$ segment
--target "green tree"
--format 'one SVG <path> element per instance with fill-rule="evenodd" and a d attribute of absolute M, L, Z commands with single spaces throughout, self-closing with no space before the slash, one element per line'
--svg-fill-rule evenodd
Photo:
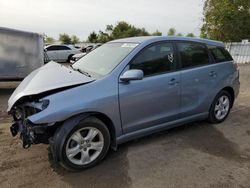
<path fill-rule="evenodd" d="M 97 40 L 98 43 L 105 43 L 109 41 L 110 41 L 110 37 L 109 34 L 102 31 L 99 31 L 99 34 Z"/>
<path fill-rule="evenodd" d="M 227 42 L 236 41 L 240 41 L 246 38 L 250 38 L 250 0 L 206 0 L 204 4 L 203 11 L 204 16 L 203 21 L 203 25 L 201 29 L 201 37 Z"/>
<path fill-rule="evenodd" d="M 180 37 L 184 35 L 181 33 L 179 33 L 175 36 L 180 36 Z"/>
<path fill-rule="evenodd" d="M 196 36 L 192 33 L 189 33 L 185 36 L 188 37 L 194 37 Z"/>
<path fill-rule="evenodd" d="M 114 25 L 107 25 L 105 31 L 101 31 L 101 29 L 97 35 L 95 32 L 92 32 L 88 37 L 88 41 L 90 42 L 97 43 L 95 42 L 103 43 L 107 42 L 111 40 L 122 38 L 140 36 L 148 36 L 151 34 L 144 28 L 138 28 L 126 22 L 122 21 L 121 21 Z M 157 31 L 152 34 L 157 35 L 161 35 L 161 32 Z"/>
<path fill-rule="evenodd" d="M 113 30 L 113 25 L 107 25 L 106 28 L 106 32 L 110 32 L 110 34 Z"/>
<path fill-rule="evenodd" d="M 134 36 L 150 36 L 149 32 L 145 30 L 147 29 L 144 28 L 137 28 L 135 29 L 139 32 L 138 33 L 137 35 Z"/>
<path fill-rule="evenodd" d="M 118 23 L 113 29 L 111 35 L 113 39 L 115 39 L 129 37 L 129 32 L 131 32 L 131 24 L 130 26 L 127 22 L 121 21 L 122 22 L 118 22 Z"/>
<path fill-rule="evenodd" d="M 155 36 L 162 36 L 162 32 L 161 32 L 157 30 L 150 35 Z"/>
<path fill-rule="evenodd" d="M 59 42 L 60 40 L 62 44 L 71 44 L 72 43 L 71 39 L 69 35 L 65 33 L 61 34 L 59 36 Z"/>
<path fill-rule="evenodd" d="M 44 35 L 44 42 L 46 45 L 51 44 L 53 44 L 55 41 L 56 40 L 52 37 L 50 37 L 45 34 Z"/>
<path fill-rule="evenodd" d="M 136 28 L 135 26 L 131 25 L 126 22 L 122 21 L 120 21 L 120 23 L 119 21 L 115 27 L 114 26 L 111 34 L 111 38 L 116 39 L 129 37 L 142 36 L 147 36 L 151 35 L 144 29 L 146 28 Z"/>
<path fill-rule="evenodd" d="M 79 38 L 75 35 L 72 35 L 71 38 L 71 42 L 72 44 L 76 44 L 80 42 Z"/>
<path fill-rule="evenodd" d="M 92 43 L 96 43 L 98 38 L 98 35 L 94 32 L 90 33 L 90 35 L 88 37 L 87 41 Z"/>
<path fill-rule="evenodd" d="M 170 28 L 167 34 L 169 36 L 175 36 L 176 34 L 176 29 L 174 28 Z"/>

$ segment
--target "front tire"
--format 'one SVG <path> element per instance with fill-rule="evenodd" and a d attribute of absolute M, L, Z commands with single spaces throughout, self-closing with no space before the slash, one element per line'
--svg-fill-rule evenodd
<path fill-rule="evenodd" d="M 222 91 L 218 93 L 213 102 L 210 108 L 209 115 L 209 121 L 212 123 L 220 123 L 224 121 L 226 119 L 230 112 L 232 105 L 232 97 L 228 91 L 222 90 Z"/>
<path fill-rule="evenodd" d="M 58 154 L 60 159 L 60 164 L 67 169 L 72 170 L 83 170 L 94 166 L 98 163 L 104 158 L 108 151 L 110 144 L 110 136 L 109 131 L 104 123 L 98 119 L 93 117 L 88 117 L 82 121 L 77 125 L 67 134 L 60 154 Z M 60 136 L 55 138 L 60 139 Z"/>

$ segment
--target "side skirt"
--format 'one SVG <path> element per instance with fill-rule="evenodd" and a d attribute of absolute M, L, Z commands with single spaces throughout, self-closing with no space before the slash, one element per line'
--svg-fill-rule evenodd
<path fill-rule="evenodd" d="M 117 145 L 121 144 L 130 140 L 131 140 L 142 137 L 161 131 L 166 130 L 183 125 L 184 124 L 189 123 L 194 121 L 203 120 L 207 118 L 208 116 L 208 112 L 204 112 L 206 113 L 202 113 L 188 117 L 180 119 L 173 121 L 160 124 L 156 126 L 154 126 L 136 131 L 125 134 L 117 138 Z"/>

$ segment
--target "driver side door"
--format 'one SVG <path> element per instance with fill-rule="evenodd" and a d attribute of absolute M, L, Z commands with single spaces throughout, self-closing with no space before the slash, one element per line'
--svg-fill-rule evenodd
<path fill-rule="evenodd" d="M 119 93 L 120 111 L 122 124 L 124 133 L 127 133 L 142 129 L 148 128 L 162 124 L 171 121 L 176 120 L 180 112 L 180 72 L 176 71 L 176 63 L 177 63 L 173 44 L 169 42 L 163 42 L 150 45 L 137 54 L 136 56 L 128 66 L 127 69 L 141 69 L 144 73 L 144 78 L 141 80 L 132 80 L 128 82 L 119 81 Z"/>

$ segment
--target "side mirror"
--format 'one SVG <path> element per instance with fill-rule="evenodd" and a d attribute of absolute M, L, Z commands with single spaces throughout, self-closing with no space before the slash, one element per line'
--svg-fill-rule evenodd
<path fill-rule="evenodd" d="M 123 81 L 127 82 L 131 80 L 142 80 L 144 76 L 144 74 L 142 70 L 134 69 L 130 70 L 129 70 L 124 73 L 120 78 L 121 81 Z"/>

